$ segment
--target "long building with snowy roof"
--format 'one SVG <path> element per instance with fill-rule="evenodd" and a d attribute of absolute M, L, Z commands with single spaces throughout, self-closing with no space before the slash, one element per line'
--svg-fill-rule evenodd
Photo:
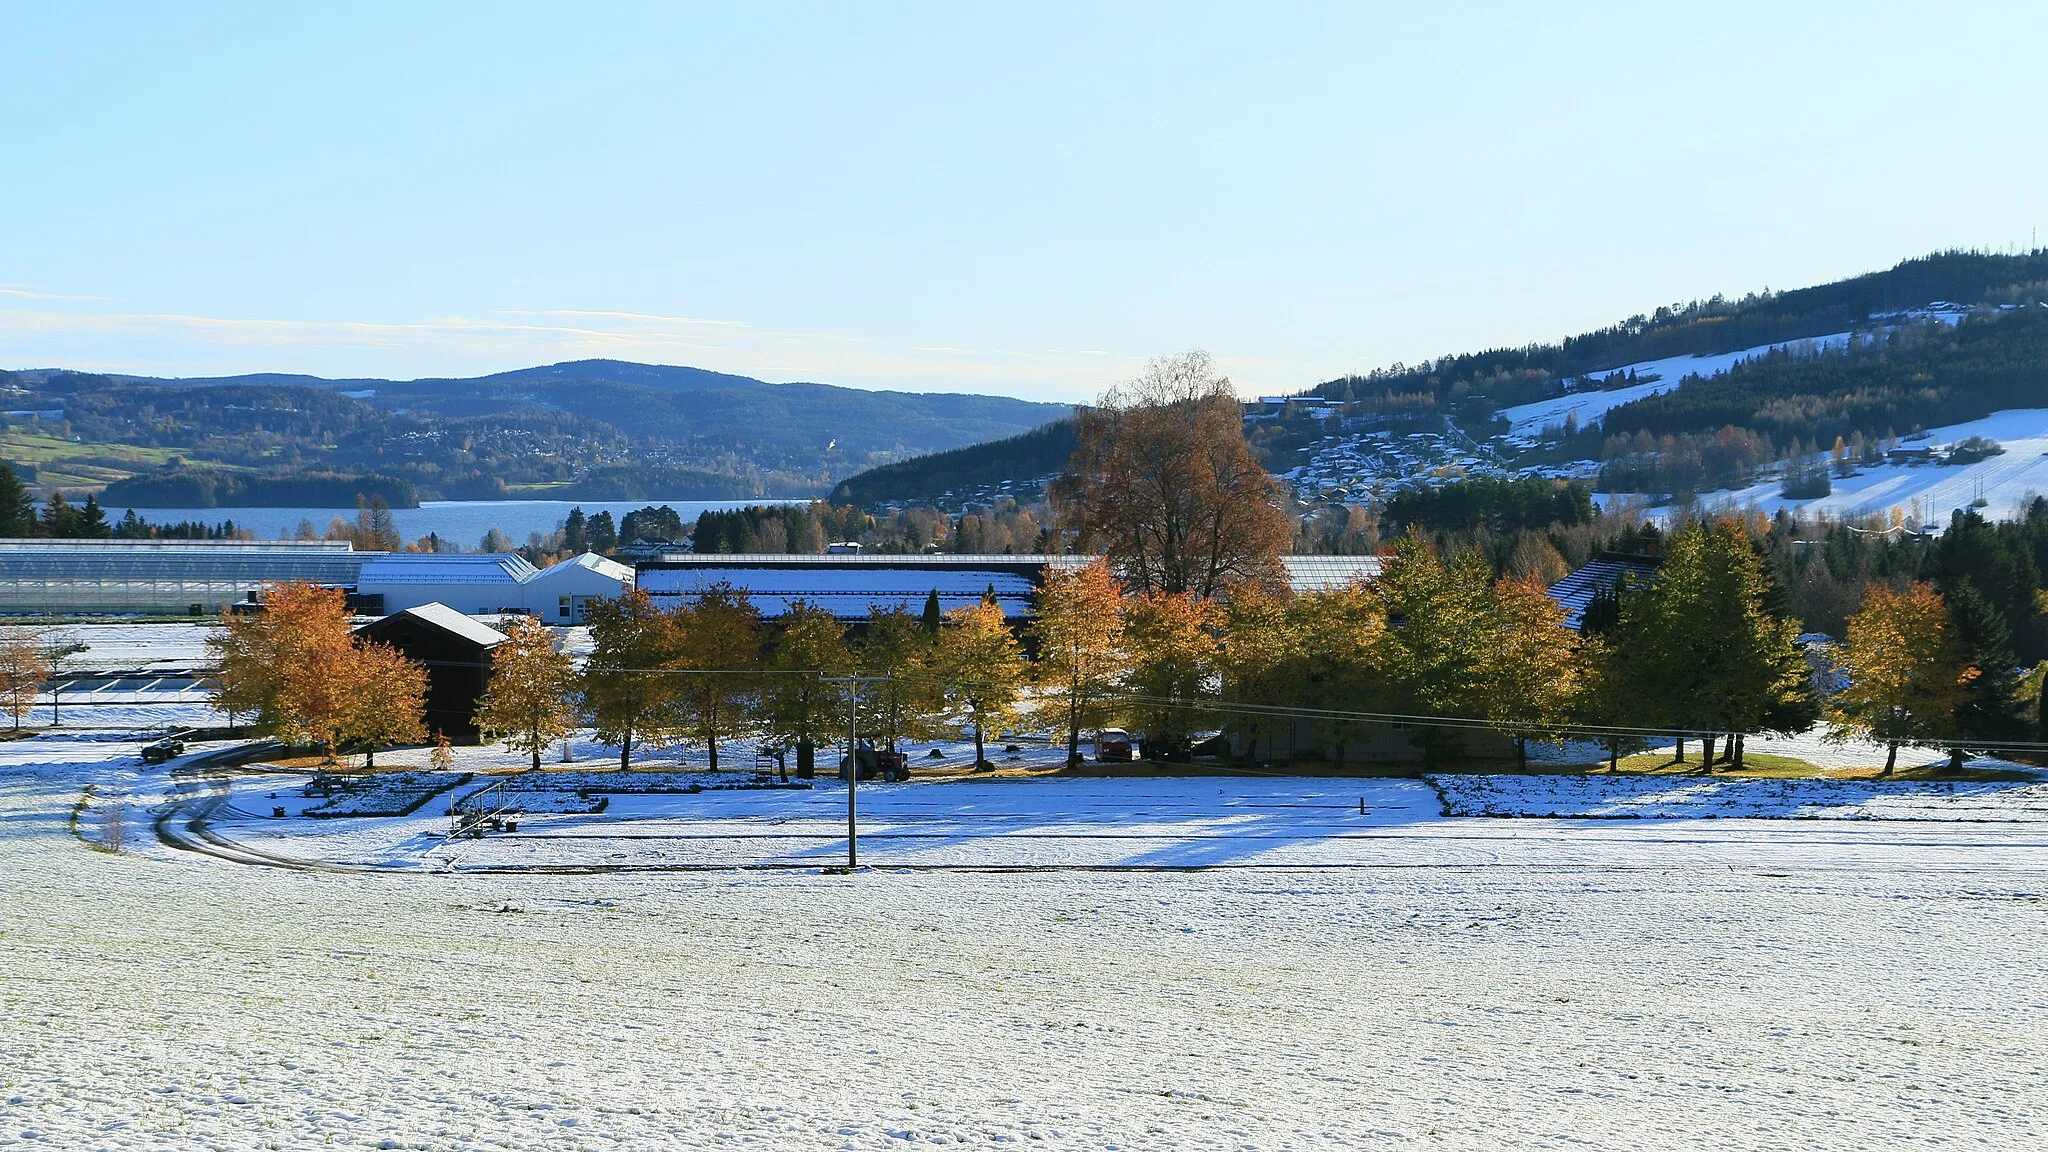
<path fill-rule="evenodd" d="M 57 615 L 88 614 L 217 614 L 267 584 L 301 581 L 336 587 L 353 586 L 367 558 L 380 554 L 355 552 L 347 541 L 185 541 L 74 539 L 0 539 L 0 614 Z"/>
<path fill-rule="evenodd" d="M 825 609 L 841 620 L 862 620 L 874 609 L 920 612 L 935 592 L 942 612 L 975 603 L 992 594 L 1007 619 L 1015 623 L 1035 616 L 1036 598 L 1049 569 L 1080 567 L 1095 558 L 1075 555 L 949 554 L 712 554 L 666 553 L 636 565 L 634 583 L 660 606 L 669 609 L 715 586 L 726 585 L 745 592 L 765 618 L 778 618 L 800 601 Z M 1378 573 L 1377 557 L 1284 556 L 1292 586 L 1299 592 L 1344 587 Z"/>
<path fill-rule="evenodd" d="M 365 612 L 394 614 L 429 604 L 442 604 L 470 615 L 516 612 L 532 614 L 551 624 L 581 623 L 592 600 L 622 595 L 633 586 L 633 569 L 589 552 L 539 570 L 516 554 L 380 553 L 363 563 L 356 591 Z"/>

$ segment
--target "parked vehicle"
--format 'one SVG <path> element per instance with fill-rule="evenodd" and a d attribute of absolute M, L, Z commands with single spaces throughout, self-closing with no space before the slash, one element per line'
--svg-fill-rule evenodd
<path fill-rule="evenodd" d="M 876 749 L 864 740 L 856 749 L 856 756 L 859 767 L 859 780 L 866 781 L 879 777 L 886 782 L 900 782 L 909 780 L 908 757 L 906 753 Z M 846 757 L 842 757 L 838 778 L 845 779 L 847 775 Z"/>
<path fill-rule="evenodd" d="M 1121 761 L 1128 762 L 1133 759 L 1133 743 L 1131 735 L 1123 729 L 1110 728 L 1099 731 L 1095 737 L 1096 759 L 1101 762 Z"/>
<path fill-rule="evenodd" d="M 182 737 L 168 736 L 143 747 L 139 753 L 144 764 L 157 765 L 184 754 L 186 747 Z"/>

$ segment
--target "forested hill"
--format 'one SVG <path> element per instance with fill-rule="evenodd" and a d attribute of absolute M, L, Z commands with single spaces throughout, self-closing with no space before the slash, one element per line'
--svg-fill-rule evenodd
<path fill-rule="evenodd" d="M 870 391 L 817 383 L 778 384 L 694 368 L 589 359 L 467 379 L 335 380 L 279 374 L 180 380 L 51 371 L 0 373 L 1 408 L 44 415 L 0 421 L 0 458 L 33 462 L 50 487 L 80 492 L 123 480 L 134 499 L 166 500 L 198 490 L 237 500 L 262 487 L 244 481 L 383 477 L 411 485 L 423 500 L 516 496 L 709 499 L 822 495 L 837 478 L 907 457 L 1012 436 L 1068 415 L 1070 407 L 991 395 Z"/>
<path fill-rule="evenodd" d="M 899 502 L 931 499 L 942 493 L 974 489 L 997 490 L 1004 484 L 1027 484 L 1062 469 L 1077 444 L 1073 419 L 1063 419 L 1014 437 L 897 462 L 863 472 L 836 485 L 831 501 L 865 507 L 880 502 Z"/>
<path fill-rule="evenodd" d="M 1890 269 L 1813 287 L 1732 298 L 1720 297 L 1661 307 L 1599 330 L 1544 344 L 1446 356 L 1417 366 L 1396 365 L 1361 376 L 1342 377 L 1314 387 L 1313 395 L 1344 400 L 1428 394 L 1447 411 L 1471 393 L 1485 394 L 1496 408 L 1524 403 L 1556 390 L 1565 381 L 1629 364 L 1683 355 L 1711 355 L 1848 331 L 1891 313 L 1905 313 L 1938 301 L 1981 306 L 2048 300 L 2048 249 L 2018 255 L 1952 251 L 1904 261 Z"/>

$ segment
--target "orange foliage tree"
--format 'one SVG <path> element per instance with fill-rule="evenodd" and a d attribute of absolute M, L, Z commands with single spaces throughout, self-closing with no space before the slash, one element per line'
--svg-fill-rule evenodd
<path fill-rule="evenodd" d="M 1292 529 L 1279 504 L 1278 485 L 1253 454 L 1243 434 L 1242 409 L 1226 378 L 1217 374 L 1207 354 L 1196 352 L 1153 360 L 1143 375 L 1106 393 L 1097 407 L 1082 410 L 1077 419 L 1077 446 L 1064 473 L 1049 491 L 1061 524 L 1077 533 L 1082 547 L 1103 550 L 1127 588 L 1138 594 L 1163 593 L 1214 597 L 1241 580 L 1279 585 L 1283 578 L 1279 557 L 1291 541 Z"/>

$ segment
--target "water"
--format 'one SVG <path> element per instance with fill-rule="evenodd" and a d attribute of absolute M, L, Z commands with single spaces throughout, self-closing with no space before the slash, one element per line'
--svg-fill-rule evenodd
<path fill-rule="evenodd" d="M 391 510 L 400 537 L 409 542 L 432 532 L 462 548 L 475 549 L 489 530 L 496 527 L 516 545 L 524 544 L 531 533 L 549 534 L 563 521 L 572 508 L 580 506 L 588 517 L 609 510 L 617 523 L 629 511 L 666 504 L 677 511 L 687 529 L 704 510 L 731 510 L 751 505 L 781 503 L 773 500 L 723 501 L 651 500 L 623 501 L 427 501 L 417 508 Z M 356 508 L 137 508 L 136 514 L 153 523 L 173 523 L 194 520 L 212 525 L 227 519 L 265 539 L 293 536 L 302 521 L 310 521 L 316 533 L 323 533 L 331 519 L 338 517 L 353 524 L 357 516 Z M 110 521 L 118 520 L 128 509 L 112 506 L 106 511 Z"/>

